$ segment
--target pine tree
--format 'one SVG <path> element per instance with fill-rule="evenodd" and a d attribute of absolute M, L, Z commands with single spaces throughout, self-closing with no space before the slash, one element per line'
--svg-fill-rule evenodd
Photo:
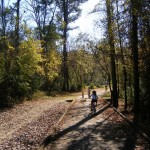
<path fill-rule="evenodd" d="M 57 3 L 58 1 L 59 10 L 60 8 L 60 13 L 58 14 L 59 22 L 60 20 L 62 24 L 61 25 L 62 29 L 61 27 L 63 42 L 63 61 L 62 59 L 63 63 L 62 69 L 63 77 L 63 90 L 65 91 L 69 91 L 69 79 L 68 62 L 68 56 L 67 43 L 67 39 L 68 35 L 67 34 L 69 30 L 71 30 L 70 26 L 69 28 L 69 23 L 73 22 L 77 19 L 78 19 L 79 16 L 81 11 L 79 8 L 80 3 L 82 3 L 86 1 L 87 0 L 58 0 Z"/>

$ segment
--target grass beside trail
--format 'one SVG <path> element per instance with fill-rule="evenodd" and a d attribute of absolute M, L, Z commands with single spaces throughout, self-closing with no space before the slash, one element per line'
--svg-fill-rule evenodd
<path fill-rule="evenodd" d="M 106 91 L 101 97 L 101 98 L 106 99 L 111 99 L 111 92 L 110 91 Z"/>
<path fill-rule="evenodd" d="M 40 99 L 47 100 L 72 100 L 78 97 L 79 96 L 83 95 L 82 94 L 81 92 L 72 93 L 68 92 L 64 93 L 54 93 L 56 92 L 49 94 L 48 94 L 44 92 L 39 91 L 37 92 L 33 95 L 32 100 L 36 100 Z"/>

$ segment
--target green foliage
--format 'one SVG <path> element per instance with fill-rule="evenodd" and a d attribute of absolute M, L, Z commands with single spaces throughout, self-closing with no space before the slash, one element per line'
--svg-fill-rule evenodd
<path fill-rule="evenodd" d="M 48 81 L 51 82 L 57 77 L 58 77 L 60 71 L 61 59 L 61 58 L 57 51 L 53 50 L 52 50 L 48 52 L 47 57 L 45 61 L 46 61 L 45 66 L 45 74 L 47 78 Z"/>
<path fill-rule="evenodd" d="M 92 76 L 94 67 L 93 69 L 94 64 L 93 62 L 92 55 L 84 50 L 85 49 L 78 49 L 80 50 L 73 51 L 69 53 L 69 64 L 70 64 L 69 68 L 70 72 L 69 71 L 70 75 L 70 76 L 72 80 L 76 80 L 73 82 L 76 82 L 82 86 L 83 82 L 85 84 L 89 84 L 90 82 L 90 76 Z M 84 56 L 84 60 L 83 58 Z"/>
<path fill-rule="evenodd" d="M 24 97 L 30 98 L 33 92 L 37 89 L 38 85 L 34 84 L 33 85 L 33 81 L 36 81 L 38 76 L 37 74 L 39 74 L 39 75 L 43 72 L 41 66 L 39 65 L 42 61 L 41 55 L 41 51 L 40 42 L 32 39 L 29 39 L 29 40 L 22 42 L 19 47 L 19 54 L 18 52 L 17 56 L 15 51 L 10 51 L 9 47 L 10 47 L 8 44 L 7 49 L 4 50 L 8 53 L 5 53 L 6 52 L 0 54 L 1 57 L 5 54 L 7 58 L 7 59 L 1 59 L 0 64 L 0 68 L 2 73 L 0 75 L 0 90 L 1 99 L 0 103 L 5 105 L 8 104 L 12 104 L 18 101 L 23 100 Z M 10 58 L 11 55 L 11 59 L 8 60 L 8 55 Z M 9 68 L 7 66 L 9 61 Z"/>
<path fill-rule="evenodd" d="M 34 99 L 38 99 L 42 97 L 46 97 L 47 95 L 45 92 L 41 91 L 37 91 L 33 94 L 32 98 Z"/>
<path fill-rule="evenodd" d="M 16 71 L 19 67 L 19 72 L 18 77 L 19 75 L 20 83 L 19 88 L 20 88 L 22 92 L 22 96 L 26 96 L 30 97 L 33 92 L 40 86 L 40 82 L 39 75 L 43 73 L 43 69 L 42 68 L 39 64 L 41 64 L 43 60 L 42 59 L 41 54 L 42 50 L 40 46 L 40 41 L 32 40 L 34 39 L 29 39 L 29 40 L 22 42 L 19 48 L 20 48 L 19 54 L 17 58 L 19 59 L 17 61 L 18 65 L 16 69 Z"/>
<path fill-rule="evenodd" d="M 107 98 L 105 97 L 110 98 L 111 98 L 111 92 L 109 91 L 110 92 L 106 92 L 102 95 L 103 99 L 104 97 Z"/>
<path fill-rule="evenodd" d="M 43 81 L 42 89 L 47 91 L 50 92 L 52 90 L 58 90 L 58 92 L 61 88 L 60 87 L 60 83 L 57 83 L 61 81 L 60 79 L 58 82 L 57 78 L 58 79 L 60 74 L 61 60 L 60 54 L 54 49 L 50 49 L 52 50 L 49 50 L 45 56 L 43 63 L 43 67 L 44 71 L 42 75 L 43 79 L 44 83 Z"/>
<path fill-rule="evenodd" d="M 76 84 L 71 84 L 70 87 L 70 91 L 74 92 L 79 90 L 78 89 L 78 88 Z"/>
<path fill-rule="evenodd" d="M 0 81 L 1 81 L 4 75 L 5 70 L 4 69 L 4 54 L 2 53 L 0 53 Z"/>
<path fill-rule="evenodd" d="M 18 59 L 18 63 L 20 71 L 21 74 L 26 76 L 30 77 L 36 73 L 42 73 L 42 69 L 40 65 L 39 67 L 39 63 L 43 62 L 42 61 L 41 54 L 42 50 L 40 46 L 40 42 L 38 41 L 32 40 L 34 39 L 30 39 L 27 41 L 25 41 L 22 43 L 21 44 L 19 48 L 20 48 Z"/>
<path fill-rule="evenodd" d="M 84 86 L 81 82 L 81 84 L 76 82 L 72 82 L 70 85 L 70 91 L 73 92 L 82 91 L 80 90 L 84 89 Z"/>
<path fill-rule="evenodd" d="M 91 88 L 89 89 L 94 89 L 95 87 L 95 86 L 92 82 L 89 87 Z"/>

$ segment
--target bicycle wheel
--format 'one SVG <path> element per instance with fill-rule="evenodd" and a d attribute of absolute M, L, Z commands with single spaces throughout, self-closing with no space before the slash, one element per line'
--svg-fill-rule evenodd
<path fill-rule="evenodd" d="M 94 115 L 96 112 L 96 106 L 94 104 Z"/>
<path fill-rule="evenodd" d="M 93 113 L 95 114 L 96 112 L 96 108 L 95 103 L 93 103 L 92 108 Z"/>

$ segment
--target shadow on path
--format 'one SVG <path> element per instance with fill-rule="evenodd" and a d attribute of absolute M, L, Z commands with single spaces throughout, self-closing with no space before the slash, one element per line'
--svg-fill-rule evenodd
<path fill-rule="evenodd" d="M 43 142 L 42 144 L 44 147 L 51 143 L 52 142 L 56 141 L 57 140 L 64 135 L 72 131 L 73 130 L 74 130 L 80 126 L 81 125 L 88 121 L 94 117 L 100 114 L 111 106 L 111 104 L 108 104 L 107 106 L 101 109 L 94 114 L 92 115 L 87 116 L 87 117 L 75 124 L 69 127 L 64 130 L 57 133 L 58 134 L 48 136 Z"/>
<path fill-rule="evenodd" d="M 48 146 L 49 147 L 50 145 L 50 149 L 59 150 L 89 150 L 134 150 L 138 148 L 138 146 L 137 142 L 138 136 L 135 130 L 124 120 L 118 123 L 114 121 L 116 120 L 109 121 L 109 117 L 110 118 L 116 115 L 116 111 L 111 111 L 111 113 L 105 116 L 104 116 L 103 120 L 95 118 L 99 115 L 105 111 L 109 110 L 110 107 L 111 109 L 111 104 L 107 104 L 94 114 L 86 116 L 78 122 L 71 126 L 59 132 L 54 135 L 50 135 L 46 138 L 45 139 L 42 144 L 43 148 Z M 57 148 L 58 140 L 62 138 L 62 140 L 63 144 L 67 141 L 68 141 L 67 145 L 63 145 L 64 146 L 63 149 L 58 146 Z M 82 107 L 76 107 L 73 109 L 82 109 L 87 108 L 84 106 Z M 150 149 L 137 149 L 139 150 L 148 150 Z M 92 119 L 94 119 L 94 123 L 93 124 Z M 56 146 L 55 144 L 56 141 Z"/>
<path fill-rule="evenodd" d="M 118 126 L 117 124 L 109 123 L 111 124 L 104 123 L 107 119 L 113 115 L 115 113 L 113 113 L 107 117 L 103 122 L 100 122 L 87 128 L 84 128 L 78 129 L 78 134 L 70 134 L 68 138 L 70 138 L 72 139 L 69 144 L 64 150 L 135 150 L 136 146 L 135 145 L 137 139 L 136 138 L 136 133 L 135 135 L 132 131 L 128 133 L 128 130 L 127 133 L 123 132 L 123 126 Z M 140 150 L 144 150 L 142 149 L 137 149 Z M 82 135 L 81 137 L 79 136 Z M 84 131 L 84 135 L 83 133 Z"/>

